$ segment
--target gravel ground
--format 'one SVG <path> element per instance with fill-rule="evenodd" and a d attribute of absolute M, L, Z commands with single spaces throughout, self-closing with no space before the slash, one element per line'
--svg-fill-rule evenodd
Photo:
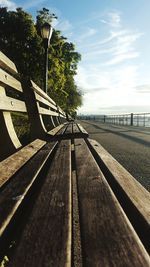
<path fill-rule="evenodd" d="M 89 137 L 96 140 L 119 162 L 143 185 L 149 192 L 150 190 L 150 128 L 135 127 L 127 126 L 113 125 L 103 124 L 99 122 L 95 121 L 80 121 L 80 123 L 85 129 L 89 133 Z"/>

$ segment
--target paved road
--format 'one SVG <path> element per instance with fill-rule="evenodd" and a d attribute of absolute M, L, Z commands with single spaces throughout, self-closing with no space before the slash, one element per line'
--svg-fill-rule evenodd
<path fill-rule="evenodd" d="M 90 138 L 97 140 L 102 146 L 130 172 L 149 192 L 150 190 L 150 128 L 146 128 L 126 126 L 113 125 L 103 124 L 97 121 L 80 121 L 80 123 L 86 130 L 89 134 Z"/>

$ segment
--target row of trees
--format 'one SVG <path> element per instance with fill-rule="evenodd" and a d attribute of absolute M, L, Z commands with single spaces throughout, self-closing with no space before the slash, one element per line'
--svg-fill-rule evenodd
<path fill-rule="evenodd" d="M 56 15 L 50 13 L 48 9 L 44 8 L 38 12 L 35 23 L 31 15 L 19 8 L 14 11 L 8 11 L 7 8 L 0 8 L 0 48 L 8 57 L 14 61 L 20 74 L 27 76 L 34 80 L 40 87 L 43 87 L 44 58 L 43 41 L 40 34 L 41 25 L 45 22 L 51 23 L 53 19 L 57 19 Z M 54 29 L 53 32 L 48 56 L 49 60 L 48 75 L 48 93 L 67 113 L 71 114 L 75 113 L 76 109 L 82 104 L 82 96 L 74 80 L 74 75 L 76 75 L 77 65 L 81 58 L 80 54 L 75 51 L 75 47 L 73 43 L 68 42 L 66 38 L 62 35 L 60 31 Z"/>

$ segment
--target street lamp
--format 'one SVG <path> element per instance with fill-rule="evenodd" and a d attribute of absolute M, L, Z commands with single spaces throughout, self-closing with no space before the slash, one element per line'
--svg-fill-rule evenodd
<path fill-rule="evenodd" d="M 41 29 L 41 37 L 42 35 L 45 50 L 45 54 L 44 67 L 44 90 L 47 94 L 47 88 L 48 72 L 48 48 L 50 41 L 50 39 L 52 35 L 52 28 L 50 24 L 45 22 L 42 26 Z"/>

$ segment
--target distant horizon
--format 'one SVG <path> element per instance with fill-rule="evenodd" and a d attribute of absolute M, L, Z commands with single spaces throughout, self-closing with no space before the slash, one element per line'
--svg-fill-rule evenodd
<path fill-rule="evenodd" d="M 80 113 L 76 115 L 80 117 L 81 116 L 94 116 L 98 117 L 109 116 L 114 116 L 121 115 L 119 116 L 124 115 L 136 114 L 134 115 L 138 114 L 141 115 L 139 114 L 143 115 L 141 114 L 150 114 L 150 110 L 149 112 L 130 112 L 122 113 L 118 113 L 114 114 L 116 113 L 102 114 L 96 114 L 92 113 L 94 114 L 90 113 L 88 114 L 84 114 Z"/>
<path fill-rule="evenodd" d="M 126 114 L 137 113 L 135 114 L 142 113 L 150 113 L 150 107 L 149 105 L 147 106 L 119 106 L 109 107 L 101 108 L 101 110 L 97 112 L 98 111 L 92 112 L 93 111 L 89 112 L 82 112 L 78 110 L 77 113 L 77 115 L 81 115 L 79 114 L 86 115 L 113 115 Z"/>

